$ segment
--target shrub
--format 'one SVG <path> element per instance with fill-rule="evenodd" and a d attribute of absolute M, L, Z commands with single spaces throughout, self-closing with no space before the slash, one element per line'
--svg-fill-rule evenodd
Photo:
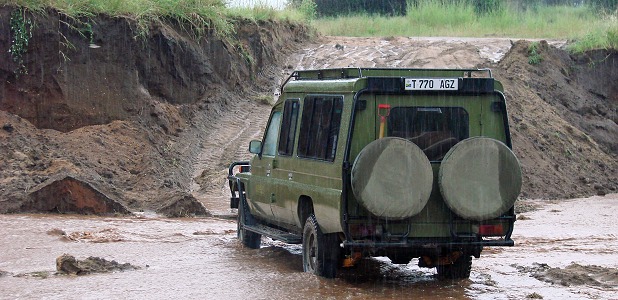
<path fill-rule="evenodd" d="M 539 64 L 543 59 L 541 55 L 540 54 L 539 48 L 540 44 L 539 42 L 533 42 L 529 45 L 528 50 L 528 52 L 529 64 L 534 65 Z"/>
<path fill-rule="evenodd" d="M 406 14 L 407 10 L 407 0 L 315 0 L 317 12 L 319 16 L 346 16 L 352 14 L 375 14 L 393 16 L 402 16 Z M 297 3 L 294 5 L 298 6 L 303 1 L 294 0 L 290 3 Z"/>
<path fill-rule="evenodd" d="M 476 14 L 480 16 L 482 15 L 493 14 L 500 12 L 504 9 L 502 0 L 470 0 L 474 8 Z"/>
<path fill-rule="evenodd" d="M 591 8 L 596 11 L 599 12 L 608 13 L 615 12 L 618 8 L 618 0 L 589 0 L 588 2 Z"/>
<path fill-rule="evenodd" d="M 314 0 L 302 0 L 299 5 L 298 9 L 305 17 L 306 18 L 310 20 L 315 19 L 317 15 L 317 6 Z"/>

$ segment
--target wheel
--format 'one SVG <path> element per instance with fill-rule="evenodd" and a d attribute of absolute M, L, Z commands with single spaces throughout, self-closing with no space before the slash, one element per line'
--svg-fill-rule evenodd
<path fill-rule="evenodd" d="M 468 255 L 461 255 L 453 264 L 447 265 L 439 265 L 436 267 L 438 276 L 441 279 L 448 279 L 452 280 L 463 279 L 468 279 L 470 275 L 472 263 L 472 256 Z"/>
<path fill-rule="evenodd" d="M 339 246 L 339 238 L 337 234 L 322 234 L 314 214 L 310 214 L 305 224 L 303 231 L 302 247 L 303 263 L 304 272 L 310 272 L 319 276 L 330 278 L 334 278 L 338 267 L 341 250 Z"/>
<path fill-rule="evenodd" d="M 249 231 L 243 228 L 244 225 L 247 224 L 251 225 L 253 223 L 253 219 L 249 211 L 248 206 L 245 200 L 241 197 L 240 205 L 238 209 L 237 230 L 237 236 L 244 246 L 253 249 L 259 249 L 261 242 L 261 235 L 254 232 Z"/>
<path fill-rule="evenodd" d="M 450 149 L 443 159 L 438 172 L 438 185 L 445 204 L 456 214 L 465 219 L 480 221 L 495 218 L 509 211 L 514 204 L 520 193 L 522 184 L 522 175 L 519 161 L 512 151 L 503 143 L 497 140 L 485 137 L 472 137 L 460 142 Z"/>

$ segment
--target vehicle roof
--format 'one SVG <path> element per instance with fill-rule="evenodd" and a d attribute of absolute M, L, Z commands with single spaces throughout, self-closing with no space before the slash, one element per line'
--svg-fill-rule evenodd
<path fill-rule="evenodd" d="M 294 71 L 282 86 L 282 92 L 289 93 L 313 93 L 317 94 L 324 93 L 354 93 L 368 86 L 367 79 L 375 79 L 382 80 L 388 78 L 466 78 L 467 80 L 484 78 L 493 82 L 491 90 L 503 91 L 502 84 L 493 78 L 491 70 L 487 69 L 440 69 L 388 68 L 339 68 L 334 69 L 298 70 Z M 278 103 L 282 101 L 280 98 Z"/>

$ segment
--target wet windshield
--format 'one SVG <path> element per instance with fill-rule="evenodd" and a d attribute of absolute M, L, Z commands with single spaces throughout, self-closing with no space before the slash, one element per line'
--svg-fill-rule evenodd
<path fill-rule="evenodd" d="M 469 118 L 466 110 L 459 107 L 394 107 L 391 111 L 388 120 L 388 135 L 407 139 L 418 145 L 425 153 L 430 161 L 437 161 L 441 160 L 451 147 L 461 140 L 466 139 L 469 135 Z"/>

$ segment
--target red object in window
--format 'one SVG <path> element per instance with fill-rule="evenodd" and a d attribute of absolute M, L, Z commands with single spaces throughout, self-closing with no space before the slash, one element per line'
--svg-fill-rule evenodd
<path fill-rule="evenodd" d="M 390 104 L 378 104 L 378 115 L 382 117 L 388 117 L 390 112 L 391 106 Z M 386 110 L 386 114 L 384 115 L 381 114 L 381 110 Z"/>

